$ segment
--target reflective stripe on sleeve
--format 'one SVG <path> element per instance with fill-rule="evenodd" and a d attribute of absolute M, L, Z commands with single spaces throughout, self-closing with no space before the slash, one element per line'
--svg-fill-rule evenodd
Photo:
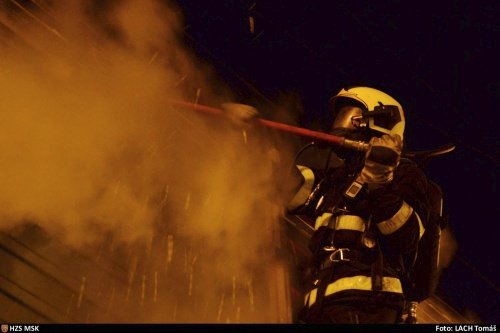
<path fill-rule="evenodd" d="M 305 167 L 306 166 L 297 165 L 297 167 L 301 173 L 304 178 L 304 182 L 293 198 L 290 202 L 287 207 L 289 209 L 294 209 L 304 204 L 307 200 L 313 189 L 315 178 L 313 171 L 309 168 Z"/>
<path fill-rule="evenodd" d="M 421 219 L 417 212 L 415 210 L 415 214 L 418 220 L 419 228 L 419 239 L 422 238 L 423 235 L 425 231 L 425 228 L 424 227 Z"/>
<path fill-rule="evenodd" d="M 388 235 L 393 233 L 403 226 L 408 220 L 413 212 L 413 208 L 405 202 L 403 201 L 401 208 L 389 219 L 385 221 L 378 223 L 377 226 L 383 235 Z"/>
<path fill-rule="evenodd" d="M 328 285 L 325 292 L 325 296 L 332 295 L 341 291 L 350 290 L 357 290 L 372 291 L 372 277 L 366 276 L 358 275 L 360 276 L 347 277 L 339 279 L 333 282 Z M 402 294 L 403 292 L 401 282 L 398 278 L 392 277 L 383 277 L 382 282 L 382 291 L 387 292 Z M 305 304 L 310 307 L 316 302 L 317 292 L 317 287 L 306 294 L 305 299 Z"/>
<path fill-rule="evenodd" d="M 315 289 L 310 292 L 310 296 L 308 301 L 308 305 L 309 307 L 313 305 L 312 304 L 316 301 L 317 293 L 317 289 Z"/>

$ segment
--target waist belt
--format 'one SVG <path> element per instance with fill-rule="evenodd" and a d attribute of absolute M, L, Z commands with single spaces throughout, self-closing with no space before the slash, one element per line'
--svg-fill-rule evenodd
<path fill-rule="evenodd" d="M 334 217 L 332 213 L 324 213 L 320 216 L 318 216 L 315 222 L 315 231 L 321 226 L 328 226 L 336 230 L 351 230 L 355 231 L 364 232 L 367 221 L 359 216 L 355 215 L 341 215 Z"/>
<path fill-rule="evenodd" d="M 324 296 L 329 296 L 342 291 L 349 290 L 355 290 L 372 291 L 372 281 L 371 277 L 359 275 L 360 276 L 347 277 L 341 278 L 329 284 L 326 288 Z M 403 292 L 401 282 L 398 278 L 392 277 L 383 277 L 382 282 L 382 292 L 388 292 L 402 294 Z M 311 307 L 316 301 L 318 288 L 315 288 L 305 295 L 305 306 Z"/>
<path fill-rule="evenodd" d="M 363 232 L 365 231 L 365 227 L 366 221 L 362 218 L 358 216 L 354 215 L 341 215 L 336 217 L 335 222 L 335 230 L 352 230 L 356 231 Z"/>

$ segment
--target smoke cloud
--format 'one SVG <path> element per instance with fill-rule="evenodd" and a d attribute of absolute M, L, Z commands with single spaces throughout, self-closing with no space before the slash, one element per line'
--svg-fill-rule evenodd
<path fill-rule="evenodd" d="M 193 56 L 182 42 L 183 21 L 181 11 L 171 2 L 148 1 L 66 1 L 56 2 L 34 1 L 23 7 L 16 1 L 3 3 L 0 14 L 2 24 L 0 66 L 0 228 L 9 233 L 27 223 L 36 224 L 52 238 L 95 258 L 96 267 L 108 259 L 116 264 L 109 276 L 94 279 L 76 266 L 70 273 L 78 282 L 75 292 L 64 301 L 52 305 L 62 309 L 65 321 L 182 322 L 258 322 L 288 320 L 277 313 L 279 283 L 273 271 L 282 269 L 274 255 L 279 242 L 277 221 L 287 190 L 277 186 L 276 178 L 291 165 L 291 150 L 282 138 L 252 125 L 237 126 L 223 118 L 196 115 L 192 110 L 171 106 L 172 99 L 216 105 L 233 100 L 229 91 L 213 74 L 209 66 Z M 111 285 L 101 284 L 109 278 Z"/>

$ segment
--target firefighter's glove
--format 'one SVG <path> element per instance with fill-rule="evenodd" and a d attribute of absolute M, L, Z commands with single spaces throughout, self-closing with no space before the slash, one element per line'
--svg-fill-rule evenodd
<path fill-rule="evenodd" d="M 247 124 L 252 120 L 258 117 L 259 113 L 257 109 L 249 105 L 236 103 L 223 103 L 221 106 L 224 111 L 230 122 L 238 126 L 243 126 Z"/>
<path fill-rule="evenodd" d="M 394 169 L 398 166 L 402 149 L 402 138 L 396 134 L 394 135 L 383 135 L 381 138 L 375 137 L 370 140 L 369 148 L 365 156 L 365 163 L 358 179 L 360 182 L 368 185 L 368 189 L 376 189 L 392 181 Z"/>

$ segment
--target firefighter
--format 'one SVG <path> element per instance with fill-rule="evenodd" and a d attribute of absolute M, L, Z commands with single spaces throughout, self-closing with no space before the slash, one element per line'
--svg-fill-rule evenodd
<path fill-rule="evenodd" d="M 308 216 L 315 221 L 314 231 L 309 246 L 313 258 L 303 307 L 298 320 L 305 323 L 396 323 L 400 321 L 405 305 L 405 293 L 411 289 L 411 279 L 419 241 L 424 232 L 429 209 L 426 194 L 427 179 L 415 163 L 401 158 L 403 144 L 405 121 L 402 107 L 394 98 L 379 90 L 367 87 L 353 87 L 342 90 L 330 99 L 329 106 L 335 117 L 330 133 L 351 139 L 370 143 L 366 154 L 340 148 L 331 148 L 342 162 L 334 167 L 317 168 L 305 165 L 298 166 L 303 178 L 301 187 L 289 205 L 290 213 Z"/>

